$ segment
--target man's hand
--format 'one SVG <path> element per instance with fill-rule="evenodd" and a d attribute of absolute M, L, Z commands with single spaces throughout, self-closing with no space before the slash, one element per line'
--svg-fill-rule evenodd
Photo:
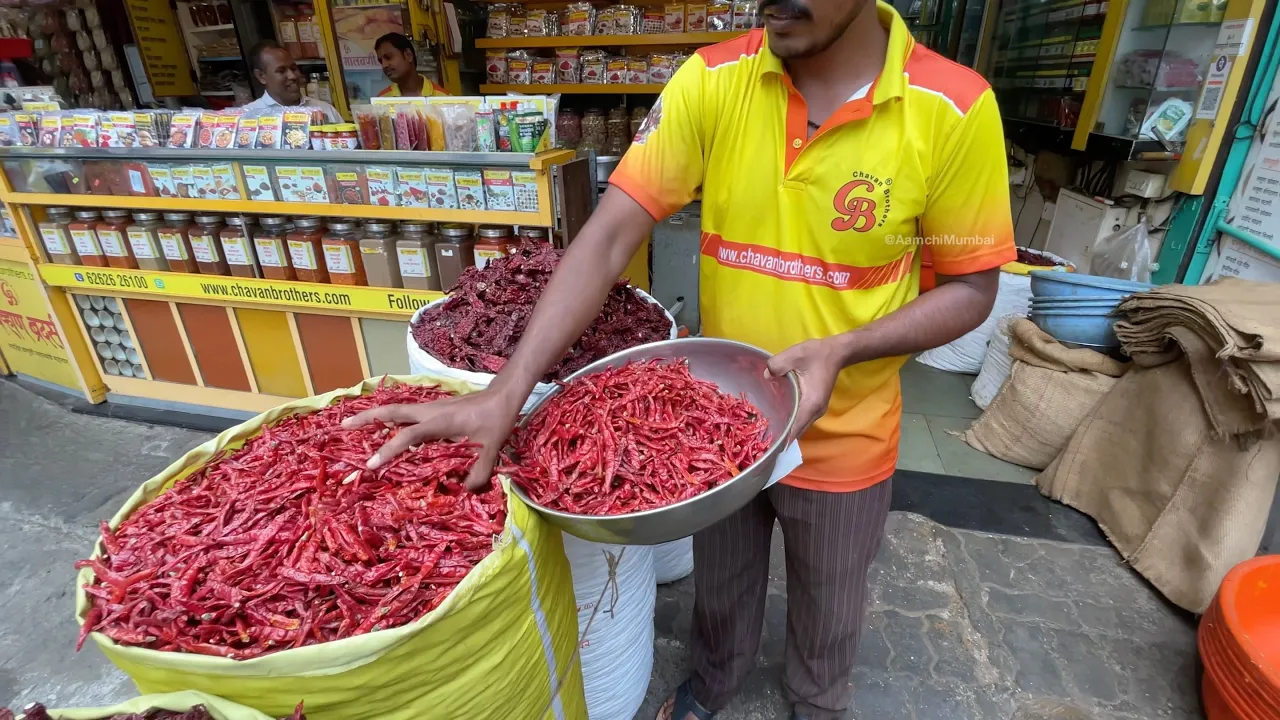
<path fill-rule="evenodd" d="M 465 483 L 468 490 L 477 491 L 484 487 L 490 480 L 498 455 L 518 417 L 524 398 L 512 396 L 495 388 L 475 393 L 429 403 L 383 406 L 360 413 L 344 421 L 343 427 L 353 429 L 372 423 L 390 423 L 402 425 L 394 437 L 384 445 L 368 462 L 368 469 L 375 469 L 414 445 L 433 439 L 466 437 L 469 441 L 480 444 L 477 459 Z"/>
<path fill-rule="evenodd" d="M 799 343 L 773 356 L 768 363 L 768 371 L 771 375 L 779 377 L 794 370 L 798 377 L 800 394 L 797 418 L 788 442 L 798 438 L 819 418 L 826 412 L 835 381 L 842 366 L 841 356 L 824 339 L 814 339 Z"/>

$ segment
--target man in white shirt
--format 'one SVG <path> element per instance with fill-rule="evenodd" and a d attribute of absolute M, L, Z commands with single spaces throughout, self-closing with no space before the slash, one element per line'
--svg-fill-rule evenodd
<path fill-rule="evenodd" d="M 322 111 L 328 123 L 342 123 L 343 119 L 335 107 L 325 102 L 303 95 L 304 77 L 289 52 L 275 41 L 266 40 L 255 45 L 250 54 L 253 72 L 266 90 L 261 97 L 245 106 L 246 110 L 261 110 L 285 106 L 304 106 Z"/>

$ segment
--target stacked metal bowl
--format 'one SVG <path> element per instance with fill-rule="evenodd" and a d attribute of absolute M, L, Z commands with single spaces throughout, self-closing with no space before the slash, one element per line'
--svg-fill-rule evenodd
<path fill-rule="evenodd" d="M 1032 296 L 1030 314 L 1032 322 L 1059 341 L 1071 347 L 1083 347 L 1106 353 L 1112 353 L 1121 347 L 1113 329 L 1113 323 L 1117 319 L 1116 308 L 1125 297 L 1155 287 L 1150 284 L 1089 275 L 1048 271 L 1034 271 L 1030 273 Z"/>

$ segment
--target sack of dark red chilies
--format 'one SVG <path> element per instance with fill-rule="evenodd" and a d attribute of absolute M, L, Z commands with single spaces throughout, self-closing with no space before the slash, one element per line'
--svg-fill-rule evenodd
<path fill-rule="evenodd" d="M 225 698 L 271 717 L 287 717 L 302 700 L 309 720 L 457 718 L 461 717 L 586 717 L 581 674 L 573 660 L 578 637 L 575 599 L 560 535 L 503 486 L 478 495 L 464 492 L 460 484 L 475 457 L 472 446 L 454 441 L 427 441 L 374 472 L 363 469 L 368 456 L 394 434 L 390 427 L 340 428 L 341 420 L 376 405 L 428 401 L 474 391 L 476 386 L 439 376 L 386 377 L 277 407 L 199 446 L 139 488 L 102 530 L 102 537 L 77 577 L 76 616 L 84 640 L 91 640 L 147 694 L 194 690 Z"/>
<path fill-rule="evenodd" d="M 15 716 L 20 720 L 273 720 L 270 716 L 248 707 L 206 694 L 192 691 L 141 696 L 120 704 L 101 708 L 47 709 L 41 704 L 33 702 Z M 278 720 L 308 720 L 300 703 L 288 716 Z M 14 720 L 15 713 L 0 707 L 0 720 Z"/>

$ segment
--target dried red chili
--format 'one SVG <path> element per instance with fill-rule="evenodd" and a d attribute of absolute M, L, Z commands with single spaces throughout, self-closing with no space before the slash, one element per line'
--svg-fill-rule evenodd
<path fill-rule="evenodd" d="M 204 705 L 196 705 L 186 711 L 173 711 L 156 708 L 139 713 L 118 714 L 103 718 L 99 720 L 216 720 Z M 39 703 L 33 703 L 24 709 L 24 720 L 53 720 L 45 706 Z M 299 703 L 292 715 L 280 720 L 307 720 L 303 711 L 303 704 Z M 0 720 L 14 720 L 15 714 L 7 708 L 0 708 Z"/>
<path fill-rule="evenodd" d="M 490 261 L 484 269 L 466 268 L 449 294 L 449 299 L 425 311 L 411 330 L 418 346 L 450 367 L 488 373 L 498 373 L 522 337 L 533 310 L 563 253 L 544 243 L 525 243 L 509 256 Z M 600 313 L 560 361 L 543 378 L 547 381 L 563 378 L 597 360 L 624 349 L 670 337 L 671 323 L 661 307 L 644 299 L 620 279 L 608 295 Z"/>
<path fill-rule="evenodd" d="M 671 505 L 710 490 L 750 466 L 766 452 L 771 442 L 766 420 L 748 400 L 723 393 L 712 383 L 694 378 L 683 362 L 657 360 L 611 368 L 576 379 L 538 409 L 528 423 L 513 434 L 510 447 L 515 458 L 498 469 L 512 478 L 536 503 L 556 510 L 585 515 L 616 515 Z"/>
<path fill-rule="evenodd" d="M 91 601 L 79 642 L 91 631 L 101 632 L 120 644 L 241 659 L 411 623 L 438 606 L 477 563 L 488 555 L 505 522 L 505 497 L 499 487 L 471 495 L 461 485 L 476 457 L 473 444 L 438 440 L 419 445 L 373 472 L 364 469 L 369 456 L 394 435 L 394 428 L 374 425 L 352 430 L 340 428 L 342 419 L 378 405 L 428 402 L 450 396 L 434 386 L 399 385 L 340 402 L 314 413 L 286 417 L 237 449 L 215 459 L 137 511 L 116 528 L 102 528 L 104 555 L 76 564 L 94 570 L 94 581 L 83 586 Z"/>

